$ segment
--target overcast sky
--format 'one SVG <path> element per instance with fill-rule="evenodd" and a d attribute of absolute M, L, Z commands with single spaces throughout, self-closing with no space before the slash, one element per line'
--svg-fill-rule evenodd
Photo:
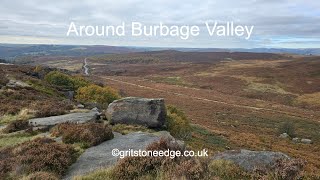
<path fill-rule="evenodd" d="M 24 44 L 28 43 L 55 44 L 96 44 L 130 46 L 184 47 L 233 48 L 258 48 L 262 47 L 307 48 L 320 48 L 320 0 L 314 0 L 219 0 L 211 1 L 187 0 L 181 1 L 163 0 L 50 0 L 1 0 L 0 13 L 0 43 L 19 43 Z M 129 36 L 121 37 L 66 37 L 69 25 L 73 20 L 76 24 L 87 25 L 118 25 L 123 22 L 130 23 L 133 21 L 138 21 L 147 25 L 154 25 L 160 22 L 170 25 L 194 25 L 203 26 L 205 21 L 214 21 L 216 20 L 220 22 L 232 21 L 242 25 L 254 25 L 254 31 L 249 40 L 237 37 L 211 37 L 205 32 L 201 32 L 199 36 L 185 40 L 175 37 L 133 37 Z"/>

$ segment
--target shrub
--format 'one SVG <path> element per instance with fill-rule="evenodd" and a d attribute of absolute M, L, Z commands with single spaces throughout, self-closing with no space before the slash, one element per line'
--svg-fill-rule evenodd
<path fill-rule="evenodd" d="M 91 83 L 88 81 L 83 77 L 79 75 L 75 76 L 71 76 L 58 71 L 50 71 L 44 78 L 45 80 L 52 85 L 56 86 L 63 89 L 73 90 L 77 90 L 78 88 L 87 86 Z"/>
<path fill-rule="evenodd" d="M 171 159 L 170 157 L 127 157 L 120 160 L 112 170 L 112 175 L 114 179 L 144 179 L 147 177 L 150 179 L 204 179 L 207 175 L 207 162 L 198 159 L 185 157 L 176 157 Z M 162 139 L 158 141 L 151 144 L 145 149 L 148 151 L 162 150 L 164 151 L 169 149 L 174 151 L 178 151 L 185 152 L 176 144 L 171 142 L 167 139 Z"/>
<path fill-rule="evenodd" d="M 61 115 L 67 113 L 67 111 L 73 109 L 73 108 L 72 104 L 66 101 L 53 102 L 49 102 L 43 101 L 42 102 L 38 102 L 33 104 L 31 107 L 31 108 L 36 110 L 35 116 L 38 117 L 45 117 Z"/>
<path fill-rule="evenodd" d="M 68 75 L 60 72 L 58 71 L 51 71 L 46 75 L 44 79 L 49 83 L 60 88 L 72 90 L 74 89 L 74 85 L 71 76 Z"/>
<path fill-rule="evenodd" d="M 79 75 L 75 76 L 74 77 L 73 75 L 72 80 L 74 87 L 75 91 L 76 90 L 82 87 L 89 86 L 90 84 L 90 82 L 83 77 Z"/>
<path fill-rule="evenodd" d="M 281 180 L 294 179 L 303 179 L 303 168 L 305 167 L 306 163 L 304 160 L 300 159 L 291 159 L 287 160 L 283 159 L 278 159 L 276 163 L 272 168 L 271 166 L 271 170 L 257 169 L 256 171 L 255 178 L 258 179 L 277 179 Z"/>
<path fill-rule="evenodd" d="M 28 121 L 22 120 L 17 120 L 19 121 L 14 121 L 9 123 L 3 130 L 4 133 L 10 133 L 18 131 L 27 129 L 28 127 L 29 129 Z"/>
<path fill-rule="evenodd" d="M 31 85 L 31 87 L 37 91 L 38 91 L 42 93 L 49 95 L 49 96 L 53 96 L 60 97 L 61 95 L 57 90 L 47 85 L 49 84 L 44 81 L 37 79 L 31 79 L 26 82 L 30 85 Z"/>
<path fill-rule="evenodd" d="M 106 125 L 102 123 L 90 123 L 82 124 L 62 123 L 64 124 L 60 124 L 53 128 L 52 133 L 53 135 L 57 136 L 61 135 L 62 137 L 62 141 L 66 143 L 83 143 L 85 147 L 94 146 L 99 144 L 104 141 L 112 139 L 114 137 L 111 128 L 110 128 Z"/>
<path fill-rule="evenodd" d="M 32 141 L 26 142 L 20 145 L 13 150 L 13 155 L 16 156 L 16 165 L 22 168 L 22 171 L 28 174 L 31 173 L 41 171 L 46 171 L 55 173 L 61 175 L 66 172 L 67 168 L 76 160 L 77 155 L 75 150 L 69 145 L 58 143 L 51 139 L 45 138 L 38 138 Z"/>
<path fill-rule="evenodd" d="M 28 141 L 14 147 L 7 148 L 0 151 L 0 176 L 5 177 L 9 175 L 20 175 L 33 173 L 41 171 L 45 171 L 54 173 L 60 176 L 61 175 L 66 172 L 67 168 L 76 160 L 77 154 L 75 150 L 69 145 L 58 143 L 51 139 L 45 138 L 38 138 L 31 141 Z"/>
<path fill-rule="evenodd" d="M 303 160 L 299 159 L 283 160 L 279 159 L 281 160 L 278 160 L 274 168 L 275 174 L 281 179 L 298 179 L 301 177 L 303 168 L 306 164 L 307 163 Z"/>
<path fill-rule="evenodd" d="M 190 158 L 190 159 L 183 161 L 177 165 L 176 170 L 176 176 L 182 179 L 209 179 L 208 168 L 208 162 L 202 159 Z"/>
<path fill-rule="evenodd" d="M 5 86 L 9 81 L 7 78 L 5 73 L 1 70 L 0 71 L 0 78 L 1 76 L 0 81 L 0 87 L 3 86 Z"/>
<path fill-rule="evenodd" d="M 162 165 L 164 166 L 168 166 L 178 159 L 179 158 L 173 159 L 168 158 L 170 157 L 128 157 L 121 159 L 116 165 L 113 170 L 115 179 L 124 179 L 122 180 L 131 179 L 137 179 L 142 176 L 146 174 L 154 173 L 155 171 L 160 170 Z M 178 149 L 176 147 L 171 145 L 166 139 L 160 139 L 160 141 L 159 142 L 155 142 L 151 144 L 147 147 L 147 150 L 165 150 L 169 149 L 174 150 Z"/>
<path fill-rule="evenodd" d="M 13 168 L 14 163 L 11 162 L 14 162 L 14 158 L 12 154 L 12 147 L 8 147 L 10 148 L 6 148 L 0 149 L 0 177 L 6 177 L 6 176 Z"/>
<path fill-rule="evenodd" d="M 175 107 L 171 106 L 167 106 L 167 128 L 171 135 L 177 138 L 183 139 L 187 139 L 191 137 L 191 128 L 189 120 L 187 118 L 183 112 Z"/>
<path fill-rule="evenodd" d="M 232 162 L 231 161 L 221 160 L 213 160 L 209 165 L 209 167 L 210 175 L 214 177 L 218 177 L 222 179 L 250 179 L 248 174 L 244 171 L 238 166 Z M 246 177 L 248 178 L 245 178 Z"/>
<path fill-rule="evenodd" d="M 39 73 L 44 70 L 43 69 L 40 65 L 39 65 L 35 66 L 35 68 L 33 70 L 34 73 Z"/>
<path fill-rule="evenodd" d="M 293 123 L 292 122 L 288 122 L 288 121 L 284 123 L 280 126 L 279 131 L 280 134 L 285 133 L 286 133 L 291 137 L 295 137 L 295 128 Z"/>
<path fill-rule="evenodd" d="M 121 98 L 120 97 L 118 93 L 115 89 L 108 87 L 102 87 L 95 85 L 90 85 L 86 87 L 79 88 L 77 92 L 76 99 L 83 103 L 98 103 L 104 106 L 105 106 L 110 103 L 117 99 Z"/>

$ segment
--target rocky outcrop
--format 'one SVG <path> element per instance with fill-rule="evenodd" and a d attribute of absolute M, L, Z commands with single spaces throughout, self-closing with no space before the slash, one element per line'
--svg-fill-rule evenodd
<path fill-rule="evenodd" d="M 27 87 L 32 87 L 30 85 L 26 83 L 19 80 L 10 79 L 8 83 L 7 82 L 6 86 L 11 88 L 20 87 L 24 88 Z"/>
<path fill-rule="evenodd" d="M 307 139 L 303 138 L 302 140 L 301 138 L 301 143 L 308 144 L 312 144 L 312 140 L 311 139 Z"/>
<path fill-rule="evenodd" d="M 244 169 L 248 171 L 253 171 L 255 167 L 261 168 L 265 168 L 267 169 L 275 164 L 278 159 L 288 159 L 290 158 L 286 155 L 280 152 L 262 151 L 239 150 L 238 150 L 230 150 L 232 151 L 228 151 L 216 154 L 213 158 L 213 160 L 228 160 L 238 165 Z"/>
<path fill-rule="evenodd" d="M 179 141 L 175 141 L 175 140 L 167 131 L 161 131 L 156 133 L 136 132 L 125 135 L 122 135 L 118 133 L 114 133 L 115 137 L 112 140 L 106 141 L 96 146 L 87 149 L 69 169 L 66 175 L 63 179 L 72 179 L 72 177 L 85 174 L 95 170 L 115 165 L 117 161 L 120 157 L 114 156 L 112 154 L 112 149 L 117 149 L 121 151 L 128 151 L 129 149 L 136 150 L 144 150 L 147 146 L 153 142 L 160 140 L 162 137 L 170 140 L 170 142 L 183 146 L 183 142 Z"/>
<path fill-rule="evenodd" d="M 53 126 L 57 124 L 68 122 L 73 123 L 84 123 L 89 121 L 96 120 L 99 114 L 99 112 L 95 111 L 89 111 L 91 112 L 79 113 L 73 113 L 64 115 L 47 117 L 43 118 L 39 118 L 31 119 L 29 121 L 29 125 L 34 127 L 43 126 Z"/>
<path fill-rule="evenodd" d="M 281 133 L 279 137 L 284 139 L 289 137 L 290 136 L 286 133 L 282 133 L 282 135 Z"/>
<path fill-rule="evenodd" d="M 164 99 L 158 98 L 160 99 L 154 99 L 142 98 L 130 97 L 122 99 L 115 101 L 109 105 L 106 114 L 107 118 L 110 120 L 111 124 L 116 124 L 120 123 L 125 124 L 130 124 L 143 125 L 152 128 L 158 128 L 162 127 L 165 123 L 166 115 L 166 110 L 165 106 Z"/>

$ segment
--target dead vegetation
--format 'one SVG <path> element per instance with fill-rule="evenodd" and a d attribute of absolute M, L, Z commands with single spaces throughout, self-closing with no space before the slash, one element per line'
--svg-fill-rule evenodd
<path fill-rule="evenodd" d="M 65 143 L 81 143 L 84 148 L 86 148 L 97 145 L 107 140 L 111 140 L 114 136 L 112 132 L 111 128 L 108 127 L 108 125 L 101 123 L 92 123 L 78 124 L 68 123 L 64 123 L 56 126 L 52 129 L 51 133 L 55 136 L 62 136 L 62 141 Z"/>
<path fill-rule="evenodd" d="M 64 96 L 53 87 L 49 84 L 39 78 L 40 74 L 47 73 L 48 69 L 38 70 L 29 66 L 8 66 L 0 65 L 1 73 L 4 77 L 0 79 L 8 78 L 9 79 L 14 79 L 24 83 L 28 84 L 28 87 L 22 87 L 17 85 L 12 87 L 5 87 L 1 90 L 0 97 L 1 104 L 0 109 L 0 121 L 6 116 L 10 115 L 14 116 L 19 114 L 21 110 L 26 109 L 30 112 L 34 112 L 34 116 L 39 117 L 54 115 L 59 115 L 64 113 L 71 109 L 70 103 L 64 101 Z"/>
<path fill-rule="evenodd" d="M 19 121 L 14 121 L 9 123 L 2 131 L 2 132 L 6 133 L 10 133 L 18 131 L 27 129 L 28 127 L 29 129 L 28 121 L 22 120 L 17 120 Z"/>
<path fill-rule="evenodd" d="M 108 179 L 113 180 L 121 179 L 125 180 L 134 179 L 140 180 L 145 179 L 179 179 L 194 180 L 229 179 L 297 179 L 305 177 L 303 173 L 303 169 L 305 162 L 301 160 L 295 159 L 283 161 L 284 160 L 279 160 L 274 167 L 269 170 L 263 169 L 255 170 L 255 172 L 246 172 L 238 166 L 230 161 L 220 160 L 209 161 L 211 160 L 192 157 L 181 157 L 172 158 L 168 157 L 126 157 L 122 159 L 114 166 L 110 168 L 97 171 L 84 176 L 75 177 L 76 180 L 99 180 Z M 168 149 L 183 152 L 185 150 L 175 144 L 171 143 L 166 139 L 160 139 L 160 140 L 149 145 L 146 149 L 151 151 L 158 150 L 162 150 L 164 151 Z"/>
<path fill-rule="evenodd" d="M 146 97 L 164 97 L 167 104 L 172 104 L 182 109 L 193 124 L 197 124 L 208 129 L 210 133 L 206 134 L 197 130 L 193 131 L 191 139 L 187 141 L 193 148 L 202 147 L 209 147 L 213 152 L 228 149 L 247 149 L 281 151 L 293 157 L 307 160 L 306 171 L 311 174 L 319 174 L 320 164 L 319 158 L 320 134 L 318 130 L 320 126 L 318 120 L 320 116 L 318 109 L 315 103 L 317 98 L 313 96 L 309 98 L 307 94 L 313 94 L 320 91 L 320 76 L 318 76 L 320 68 L 319 57 L 315 57 L 311 60 L 256 60 L 219 62 L 202 64 L 197 62 L 195 57 L 193 62 L 171 63 L 169 67 L 166 63 L 162 66 L 150 64 L 137 64 L 133 65 L 127 64 L 115 65 L 118 69 L 122 68 L 126 70 L 121 76 L 109 76 L 105 78 L 103 71 L 111 67 L 99 66 L 91 73 L 98 75 L 93 78 L 103 81 L 110 86 L 123 91 L 127 96 Z M 310 145 L 295 143 L 289 139 L 279 139 L 279 130 L 285 122 L 291 122 L 295 130 L 295 136 L 312 139 L 314 143 Z M 174 81 L 169 82 L 161 81 L 154 81 L 154 77 L 178 77 L 184 84 Z M 297 99 L 307 98 L 310 103 L 297 103 Z"/>
<path fill-rule="evenodd" d="M 58 143 L 51 139 L 43 138 L 37 138 L 37 139 L 23 143 L 19 145 L 12 147 L 1 149 L 0 157 L 0 176 L 6 178 L 15 178 L 26 175 L 42 171 L 46 171 L 50 173 L 53 173 L 59 176 L 66 172 L 67 168 L 76 160 L 77 156 L 77 152 L 69 145 Z"/>

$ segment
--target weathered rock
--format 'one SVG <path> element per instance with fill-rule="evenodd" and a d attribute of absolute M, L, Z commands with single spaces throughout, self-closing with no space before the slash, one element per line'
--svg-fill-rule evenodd
<path fill-rule="evenodd" d="M 120 133 L 114 133 L 115 137 L 113 139 L 104 142 L 96 146 L 87 149 L 69 169 L 66 175 L 63 179 L 72 179 L 72 177 L 85 174 L 95 170 L 107 167 L 114 165 L 120 157 L 112 156 L 112 149 L 117 149 L 121 151 L 128 151 L 129 149 L 136 150 L 144 150 L 151 143 L 160 140 L 161 137 L 167 138 L 171 138 L 171 142 L 174 142 L 174 138 L 166 131 L 154 133 L 136 132 L 125 135 L 121 135 Z"/>
<path fill-rule="evenodd" d="M 297 142 L 299 142 L 300 139 L 298 138 L 293 138 L 292 141 Z"/>
<path fill-rule="evenodd" d="M 311 144 L 312 142 L 312 140 L 310 139 L 301 139 L 301 142 L 305 144 Z"/>
<path fill-rule="evenodd" d="M 78 103 L 77 108 L 83 108 L 86 107 L 82 104 L 79 104 Z"/>
<path fill-rule="evenodd" d="M 8 87 L 14 88 L 17 87 L 24 87 L 22 88 L 28 87 L 32 87 L 30 85 L 26 83 L 19 80 L 16 80 L 10 79 L 8 83 L 5 85 Z"/>
<path fill-rule="evenodd" d="M 282 138 L 288 138 L 290 136 L 286 133 L 282 133 L 282 135 L 281 133 L 279 137 Z"/>
<path fill-rule="evenodd" d="M 274 165 L 278 159 L 290 159 L 288 158 L 290 157 L 283 153 L 279 152 L 263 151 L 237 150 L 230 150 L 232 151 L 228 151 L 216 154 L 213 158 L 213 160 L 227 160 L 231 161 L 248 171 L 253 171 L 256 167 L 263 168 L 267 168 L 267 169 Z"/>
<path fill-rule="evenodd" d="M 89 111 L 91 112 L 81 113 L 73 113 L 64 115 L 47 117 L 43 118 L 40 118 L 30 119 L 28 124 L 34 127 L 39 126 L 53 126 L 60 123 L 70 122 L 71 123 L 84 123 L 89 121 L 96 120 L 98 116 L 98 112 L 96 111 Z"/>
<path fill-rule="evenodd" d="M 165 124 L 166 118 L 166 110 L 165 106 L 164 99 L 158 98 L 160 99 L 154 99 L 142 98 L 131 97 L 117 100 L 110 104 L 107 110 L 106 115 L 112 124 L 122 123 L 123 124 L 132 124 L 143 125 L 152 128 L 157 128 L 161 127 Z"/>
<path fill-rule="evenodd" d="M 99 109 L 96 107 L 95 107 L 90 110 L 95 111 L 99 112 Z"/>

